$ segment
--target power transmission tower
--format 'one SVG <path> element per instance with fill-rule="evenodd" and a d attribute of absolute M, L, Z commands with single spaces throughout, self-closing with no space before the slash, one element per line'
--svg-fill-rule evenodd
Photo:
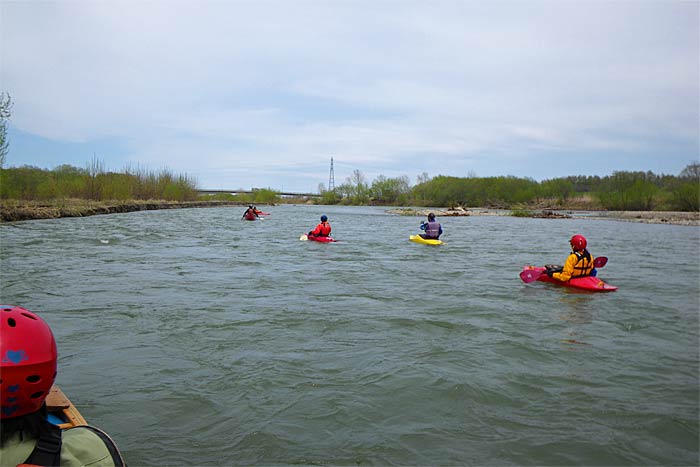
<path fill-rule="evenodd" d="M 333 157 L 331 157 L 330 166 L 330 170 L 328 186 L 328 190 L 330 191 L 334 191 L 335 187 L 334 174 Z"/>

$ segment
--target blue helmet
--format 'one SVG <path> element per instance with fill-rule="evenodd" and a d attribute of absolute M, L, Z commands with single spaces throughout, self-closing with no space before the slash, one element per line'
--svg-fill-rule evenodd
<path fill-rule="evenodd" d="M 322 215 L 321 217 L 321 221 L 324 222 L 326 222 L 328 219 L 326 215 Z"/>

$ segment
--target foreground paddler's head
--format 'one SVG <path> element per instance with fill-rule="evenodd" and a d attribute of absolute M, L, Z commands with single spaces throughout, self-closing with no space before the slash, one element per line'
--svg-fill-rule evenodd
<path fill-rule="evenodd" d="M 571 247 L 573 251 L 581 251 L 585 249 L 587 245 L 587 241 L 585 237 L 579 234 L 578 234 L 571 236 L 570 243 Z"/>
<path fill-rule="evenodd" d="M 322 222 L 326 222 L 328 219 L 326 215 L 322 215 L 320 219 L 321 221 Z"/>
<path fill-rule="evenodd" d="M 0 305 L 0 388 L 0 413 L 3 420 L 21 416 L 38 411 L 42 406 L 56 378 L 57 360 L 57 350 L 54 337 L 47 323 L 37 315 L 21 307 L 8 305 Z"/>

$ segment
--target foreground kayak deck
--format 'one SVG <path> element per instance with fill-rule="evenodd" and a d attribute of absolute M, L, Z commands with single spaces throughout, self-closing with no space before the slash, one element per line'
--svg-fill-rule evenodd
<path fill-rule="evenodd" d="M 618 287 L 606 283 L 597 277 L 595 276 L 589 276 L 570 279 L 570 281 L 562 282 L 548 276 L 543 272 L 547 269 L 545 267 L 525 266 L 522 271 L 530 271 L 540 274 L 536 281 L 545 282 L 567 287 L 583 290 L 597 292 L 607 292 L 616 291 Z"/>
<path fill-rule="evenodd" d="M 409 240 L 417 243 L 429 245 L 440 245 L 444 243 L 440 240 L 434 239 L 425 239 L 423 238 L 419 235 L 411 235 L 410 237 L 409 235 Z"/>
<path fill-rule="evenodd" d="M 78 426 L 89 425 L 77 409 L 61 390 L 58 386 L 53 385 L 45 401 L 49 415 L 48 419 L 52 423 L 62 429 L 72 428 Z"/>

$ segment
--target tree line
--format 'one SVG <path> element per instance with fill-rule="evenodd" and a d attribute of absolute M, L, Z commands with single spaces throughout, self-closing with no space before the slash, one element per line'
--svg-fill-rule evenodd
<path fill-rule="evenodd" d="M 107 171 L 99 160 L 94 159 L 86 168 L 79 168 L 68 165 L 61 165 L 52 170 L 48 170 L 30 166 L 24 166 L 16 168 L 0 168 L 0 199 L 46 201 L 58 199 L 75 198 L 98 201 L 157 200 L 182 201 L 198 200 L 197 181 L 183 174 L 176 174 L 166 169 L 159 172 L 128 168 L 122 173 Z"/>
<path fill-rule="evenodd" d="M 617 171 L 608 176 L 571 176 L 541 181 L 511 176 L 487 177 L 428 176 L 425 172 L 418 176 L 414 186 L 406 175 L 392 178 L 380 175 L 370 183 L 359 169 L 332 191 L 319 184 L 322 204 L 420 206 L 448 207 L 453 206 L 472 206 L 506 208 L 543 205 L 565 208 L 575 206 L 581 208 L 613 210 L 655 210 L 700 211 L 700 163 L 693 162 L 676 175 L 658 175 L 651 172 Z M 70 198 L 104 201 L 148 200 L 193 201 L 201 198 L 195 179 L 165 169 L 157 173 L 143 169 L 126 169 L 121 173 L 106 171 L 100 160 L 94 159 L 85 169 L 64 164 L 51 170 L 28 166 L 13 168 L 0 168 L 0 199 L 43 201 Z M 282 201 L 276 190 L 265 188 L 239 199 L 240 195 L 220 195 L 222 199 L 245 202 L 270 203 Z"/>
<path fill-rule="evenodd" d="M 465 177 L 443 176 L 430 177 L 425 173 L 418 176 L 416 184 L 412 186 L 407 176 L 391 178 L 380 175 L 370 183 L 358 169 L 345 182 L 333 190 L 326 190 L 322 183 L 319 188 L 324 204 L 353 204 L 410 205 L 443 207 L 456 206 L 477 206 L 510 208 L 514 206 L 546 204 L 564 207 L 580 205 L 590 208 L 612 210 L 659 210 L 700 211 L 700 163 L 694 162 L 687 166 L 677 175 L 658 175 L 651 172 L 617 171 L 608 176 L 571 176 L 546 180 L 539 182 L 533 179 L 510 176 L 488 177 Z"/>

